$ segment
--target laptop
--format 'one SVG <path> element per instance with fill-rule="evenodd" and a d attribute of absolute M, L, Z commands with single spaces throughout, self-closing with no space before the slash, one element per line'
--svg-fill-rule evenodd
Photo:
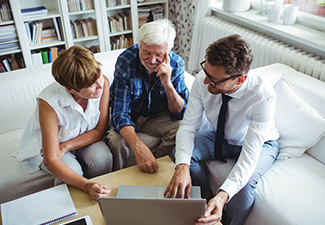
<path fill-rule="evenodd" d="M 206 201 L 200 197 L 200 187 L 192 187 L 190 199 L 183 198 L 185 199 L 178 198 L 174 199 L 166 198 L 163 196 L 166 186 L 126 186 L 119 186 L 116 198 L 102 197 L 98 198 L 98 202 L 106 224 L 121 225 L 154 225 L 152 224 L 159 225 L 183 225 L 194 224 L 199 217 L 204 217 Z"/>

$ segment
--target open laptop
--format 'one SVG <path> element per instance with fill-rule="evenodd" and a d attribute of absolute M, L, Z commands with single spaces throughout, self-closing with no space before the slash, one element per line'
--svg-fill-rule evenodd
<path fill-rule="evenodd" d="M 110 198 L 102 197 L 98 198 L 98 202 L 106 224 L 123 225 L 154 225 L 152 224 L 159 225 L 161 224 L 166 225 L 184 225 L 193 224 L 200 217 L 204 217 L 206 201 L 205 199 L 201 199 L 200 194 L 200 187 L 192 187 L 190 199 L 182 199 L 178 198 L 174 199 L 170 199 L 163 196 L 166 186 L 119 186 L 116 198 Z"/>

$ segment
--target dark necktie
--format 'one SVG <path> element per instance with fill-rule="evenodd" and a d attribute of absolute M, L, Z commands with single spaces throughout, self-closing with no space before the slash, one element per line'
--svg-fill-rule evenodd
<path fill-rule="evenodd" d="M 227 109 L 228 103 L 228 101 L 232 98 L 228 96 L 223 94 L 222 95 L 222 104 L 220 109 L 217 127 L 217 129 L 215 141 L 215 158 L 222 161 L 227 162 L 223 157 L 223 153 L 222 148 L 223 148 L 224 132 L 225 122 Z"/>

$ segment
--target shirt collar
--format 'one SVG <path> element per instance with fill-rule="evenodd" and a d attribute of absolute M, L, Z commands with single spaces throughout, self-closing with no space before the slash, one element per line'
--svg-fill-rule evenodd
<path fill-rule="evenodd" d="M 239 88 L 239 89 L 234 92 L 235 93 L 227 94 L 227 95 L 233 98 L 235 98 L 240 99 L 243 95 L 245 92 L 246 91 L 249 77 L 248 75 L 246 79 L 243 83 Z"/>
<path fill-rule="evenodd" d="M 71 93 L 68 92 L 65 87 L 59 84 L 59 92 L 58 97 L 59 105 L 62 107 L 70 107 L 75 110 L 81 112 L 79 113 L 83 113 L 83 110 L 81 106 L 76 102 L 71 94 Z M 88 104 L 90 104 L 89 101 Z"/>

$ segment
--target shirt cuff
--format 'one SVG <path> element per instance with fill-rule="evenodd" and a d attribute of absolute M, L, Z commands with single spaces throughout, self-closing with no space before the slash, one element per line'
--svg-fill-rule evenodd
<path fill-rule="evenodd" d="M 229 197 L 227 203 L 231 200 L 234 195 L 237 194 L 238 191 L 237 188 L 234 187 L 234 185 L 232 185 L 226 180 L 217 191 L 217 194 L 219 190 L 221 190 L 225 191 L 228 195 Z"/>

